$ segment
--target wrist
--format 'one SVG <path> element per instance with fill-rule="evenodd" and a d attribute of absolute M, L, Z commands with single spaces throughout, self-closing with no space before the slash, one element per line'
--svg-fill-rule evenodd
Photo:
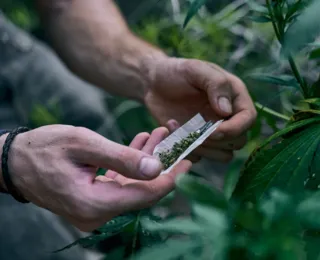
<path fill-rule="evenodd" d="M 16 174 L 24 172 L 16 169 L 22 168 L 19 162 L 21 158 L 20 152 L 24 149 L 21 146 L 21 138 L 23 138 L 25 132 L 29 131 L 29 128 L 25 127 L 18 127 L 2 138 L 0 143 L 2 150 L 0 155 L 1 161 L 1 181 L 0 179 L 1 187 L 1 191 L 4 192 L 9 193 L 13 198 L 22 203 L 28 203 L 29 201 L 25 199 L 24 195 L 21 192 L 21 188 L 23 181 L 21 177 Z"/>
<path fill-rule="evenodd" d="M 144 77 L 146 83 L 140 94 L 140 98 L 144 104 L 144 99 L 150 88 L 154 83 L 156 76 L 158 64 L 169 58 L 165 53 L 158 49 L 153 49 L 152 51 L 148 53 L 143 55 L 141 59 L 141 73 Z"/>
<path fill-rule="evenodd" d="M 6 193 L 8 192 L 4 182 L 1 166 L 0 168 L 0 192 L 2 193 Z M 2 164 L 1 157 L 2 157 L 3 147 L 6 139 L 8 135 L 9 134 L 2 134 L 4 135 L 0 136 L 0 165 Z"/>

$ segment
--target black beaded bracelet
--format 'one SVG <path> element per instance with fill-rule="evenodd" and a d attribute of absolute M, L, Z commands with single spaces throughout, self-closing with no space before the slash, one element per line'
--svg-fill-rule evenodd
<path fill-rule="evenodd" d="M 4 143 L 1 161 L 2 172 L 4 183 L 9 193 L 15 199 L 19 202 L 24 203 L 29 203 L 14 186 L 12 181 L 11 178 L 8 167 L 8 162 L 9 152 L 11 145 L 14 140 L 14 139 L 18 134 L 23 133 L 29 131 L 29 128 L 24 127 L 20 127 L 10 132 L 6 139 L 5 143 Z"/>
<path fill-rule="evenodd" d="M 0 133 L 0 137 L 5 134 L 9 133 L 11 131 L 7 130 L 1 130 Z"/>

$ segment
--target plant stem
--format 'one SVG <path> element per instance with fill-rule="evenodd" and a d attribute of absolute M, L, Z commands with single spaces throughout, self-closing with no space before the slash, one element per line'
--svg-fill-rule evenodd
<path fill-rule="evenodd" d="M 276 36 L 279 42 L 281 43 L 281 39 L 279 31 L 276 23 L 274 17 L 275 19 L 272 8 L 271 7 L 270 0 L 266 0 L 266 4 L 269 12 L 272 23 L 272 25 L 274 29 Z"/>
<path fill-rule="evenodd" d="M 308 88 L 304 80 L 301 75 L 292 55 L 289 55 L 288 58 L 289 63 L 292 71 L 298 82 L 302 91 L 304 98 L 309 98 L 309 93 Z M 277 25 L 276 21 L 270 2 L 270 0 L 266 0 L 266 4 L 269 12 L 273 27 L 277 38 L 280 44 L 282 45 L 283 41 L 284 30 L 285 24 L 279 25 Z M 281 27 L 281 31 L 279 31 L 279 27 Z"/>
<path fill-rule="evenodd" d="M 289 63 L 294 75 L 299 83 L 304 95 L 304 98 L 309 98 L 308 88 L 307 87 L 304 80 L 301 76 L 301 75 L 292 55 L 289 55 L 288 57 Z"/>
<path fill-rule="evenodd" d="M 257 102 L 255 102 L 255 106 L 259 109 L 269 114 L 277 117 L 284 120 L 289 121 L 290 119 L 289 117 L 273 110 L 269 108 L 264 106 L 261 104 Z"/>

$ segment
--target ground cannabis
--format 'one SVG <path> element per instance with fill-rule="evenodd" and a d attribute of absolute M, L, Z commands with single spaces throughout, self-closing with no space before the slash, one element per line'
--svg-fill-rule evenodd
<path fill-rule="evenodd" d="M 159 153 L 159 156 L 160 160 L 164 166 L 164 169 L 168 169 L 180 156 L 188 147 L 200 137 L 201 133 L 198 131 L 190 133 L 186 138 L 185 138 L 178 142 L 174 144 L 171 150 L 169 150 Z"/>

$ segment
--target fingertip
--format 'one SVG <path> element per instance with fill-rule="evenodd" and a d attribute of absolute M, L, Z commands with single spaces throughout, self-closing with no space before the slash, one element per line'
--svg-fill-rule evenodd
<path fill-rule="evenodd" d="M 166 124 L 166 125 L 168 128 L 170 132 L 174 132 L 176 130 L 180 127 L 180 125 L 176 120 L 173 119 L 169 120 Z"/>
<path fill-rule="evenodd" d="M 143 157 L 140 162 L 139 169 L 142 176 L 144 176 L 145 179 L 150 180 L 155 178 L 159 175 L 163 168 L 163 166 L 161 162 L 157 159 L 152 157 Z"/>
<path fill-rule="evenodd" d="M 164 138 L 168 136 L 169 135 L 169 131 L 167 127 L 159 127 L 154 130 L 152 132 L 151 136 L 159 136 Z"/>
<path fill-rule="evenodd" d="M 129 146 L 132 148 L 140 150 L 142 149 L 150 137 L 150 134 L 146 132 L 142 132 L 142 133 L 137 134 L 132 141 Z"/>

